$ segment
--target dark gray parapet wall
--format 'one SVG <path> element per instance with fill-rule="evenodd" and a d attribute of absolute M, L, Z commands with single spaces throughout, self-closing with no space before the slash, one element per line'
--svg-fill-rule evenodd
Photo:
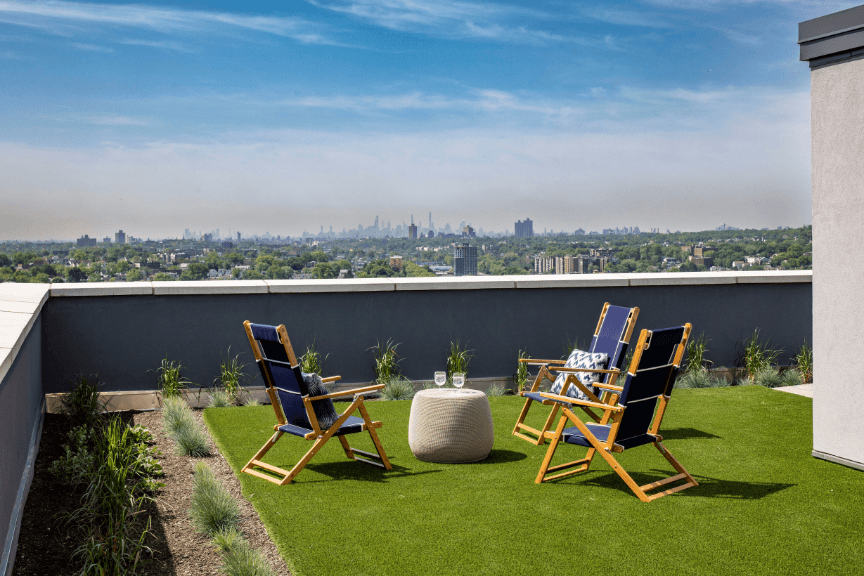
<path fill-rule="evenodd" d="M 374 378 L 372 347 L 389 339 L 397 344 L 404 375 L 413 380 L 431 379 L 435 370 L 444 370 L 450 343 L 458 340 L 475 352 L 468 371 L 471 377 L 507 377 L 515 371 L 518 352 L 525 349 L 534 358 L 561 358 L 568 340 L 587 348 L 604 302 L 641 308 L 637 330 L 693 323 L 695 337 L 704 332 L 709 340 L 707 357 L 718 366 L 735 366 L 745 340 L 757 327 L 772 346 L 786 350 L 780 360 L 785 363 L 803 342 L 811 342 L 812 322 L 811 273 L 802 272 L 592 275 L 315 281 L 181 282 L 54 286 L 42 313 L 44 392 L 64 392 L 76 374 L 98 373 L 108 391 L 156 389 L 156 370 L 164 358 L 183 363 L 185 376 L 197 385 L 210 385 L 219 374 L 220 357 L 239 353 L 256 379 L 248 385 L 260 385 L 242 324 L 247 319 L 257 323 L 285 324 L 297 354 L 314 341 L 321 354 L 328 354 L 324 373 L 341 375 L 344 382 L 368 382 Z"/>
<path fill-rule="evenodd" d="M 864 5 L 799 23 L 799 32 L 800 60 L 809 62 L 811 68 L 842 62 L 864 56 Z"/>

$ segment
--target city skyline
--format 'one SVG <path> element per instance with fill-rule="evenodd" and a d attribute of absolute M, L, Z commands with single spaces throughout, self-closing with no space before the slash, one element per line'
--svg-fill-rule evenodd
<path fill-rule="evenodd" d="M 207 230 L 216 222 L 252 234 L 297 235 L 322 225 L 350 229 L 379 215 L 436 214 L 437 221 L 455 223 L 481 213 L 485 230 L 513 229 L 512 214 L 534 213 L 539 229 L 599 228 L 626 221 L 647 229 L 709 229 L 726 220 L 744 228 L 810 224 L 809 75 L 797 60 L 796 23 L 855 2 L 634 0 L 618 3 L 497 2 L 317 0 L 278 3 L 187 4 L 162 0 L 150 3 L 0 2 L 0 74 L 11 80 L 0 95 L 0 229 L 8 239 L 71 238 L 99 230 L 138 229 L 141 237 L 174 237 L 185 228 Z"/>

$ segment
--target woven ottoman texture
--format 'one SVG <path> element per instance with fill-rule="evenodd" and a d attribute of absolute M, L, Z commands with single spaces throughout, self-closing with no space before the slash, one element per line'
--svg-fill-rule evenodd
<path fill-rule="evenodd" d="M 463 463 L 480 461 L 488 457 L 493 445 L 494 439 L 493 423 L 488 399 L 483 392 L 469 389 L 451 389 L 430 389 L 419 391 L 413 398 L 409 422 L 409 445 L 416 458 L 423 461 L 439 463 Z"/>

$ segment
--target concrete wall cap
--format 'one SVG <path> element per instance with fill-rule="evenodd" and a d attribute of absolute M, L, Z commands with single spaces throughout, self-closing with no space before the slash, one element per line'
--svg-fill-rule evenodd
<path fill-rule="evenodd" d="M 305 293 L 336 292 L 361 292 L 384 291 L 395 291 L 395 285 L 393 280 L 381 278 L 361 278 L 357 279 L 300 280 L 266 280 L 270 293 Z"/>
<path fill-rule="evenodd" d="M 774 272 L 770 271 L 754 272 L 744 272 L 738 273 L 737 280 L 738 284 L 751 283 L 812 283 L 812 270 L 791 270 L 793 271 Z"/>
<path fill-rule="evenodd" d="M 5 282 L 0 284 L 0 301 L 7 301 L 37 303 L 42 304 L 47 300 L 49 289 L 52 284 L 34 283 L 29 283 L 25 284 L 21 283 Z"/>
<path fill-rule="evenodd" d="M 690 273 L 656 273 L 630 274 L 630 286 L 678 285 L 701 285 L 724 284 L 736 284 L 736 276 L 723 273 L 706 273 L 692 272 Z"/>
<path fill-rule="evenodd" d="M 52 284 L 50 293 L 51 297 L 80 297 L 103 296 L 153 295 L 153 283 L 144 281 L 142 282 L 108 282 L 86 283 L 72 283 Z"/>
<path fill-rule="evenodd" d="M 463 277 L 411 277 L 394 279 L 396 291 L 417 290 L 449 290 L 482 289 L 511 289 L 515 287 L 514 282 L 506 276 L 465 276 Z"/>
<path fill-rule="evenodd" d="M 265 294 L 269 292 L 269 288 L 266 282 L 262 280 L 240 280 L 236 281 L 175 281 L 153 282 L 153 295 L 214 295 L 237 294 Z"/>
<path fill-rule="evenodd" d="M 520 289 L 552 288 L 597 287 L 624 287 L 629 286 L 628 274 L 569 274 L 567 275 L 510 276 L 515 280 L 515 288 Z"/>

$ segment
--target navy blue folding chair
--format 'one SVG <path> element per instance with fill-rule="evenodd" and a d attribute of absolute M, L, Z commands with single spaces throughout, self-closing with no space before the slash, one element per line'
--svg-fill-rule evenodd
<path fill-rule="evenodd" d="M 691 330 L 691 324 L 655 331 L 642 330 L 621 394 L 610 404 L 600 404 L 542 392 L 542 396 L 561 405 L 563 413 L 551 440 L 550 445 L 535 481 L 538 483 L 586 471 L 596 453 L 600 454 L 638 497 L 645 502 L 698 485 L 686 469 L 677 461 L 663 444 L 659 429 L 671 395 Z M 652 443 L 679 474 L 639 486 L 612 454 Z M 560 443 L 588 447 L 586 458 L 555 466 L 549 466 Z M 570 404 L 581 405 L 603 410 L 604 416 L 599 423 L 583 423 L 570 408 Z M 677 481 L 684 483 L 648 496 L 648 492 Z M 571 468 L 575 469 L 553 475 L 548 474 Z"/>
<path fill-rule="evenodd" d="M 553 381 L 552 392 L 599 403 L 610 394 L 622 391 L 616 384 L 639 313 L 639 307 L 628 308 L 616 306 L 605 303 L 588 351 L 583 353 L 575 349 L 568 360 L 519 359 L 530 366 L 539 366 L 539 371 L 530 390 L 520 392 L 527 399 L 512 432 L 516 436 L 536 445 L 541 445 L 552 436 L 550 429 L 559 411 L 560 405 L 541 396 L 540 387 L 544 378 Z M 533 401 L 553 406 L 542 428 L 538 429 L 524 423 Z M 581 407 L 595 422 L 601 418 L 589 408 Z M 600 358 L 606 356 L 605 364 L 601 367 L 592 359 Z M 595 382 L 585 383 L 593 378 L 585 378 L 589 374 L 594 375 Z"/>
<path fill-rule="evenodd" d="M 278 422 L 274 427 L 275 433 L 244 467 L 242 471 L 281 485 L 291 482 L 329 439 L 334 435 L 338 437 L 348 459 L 358 460 L 390 470 L 392 468 L 375 430 L 382 425 L 380 421 L 372 421 L 364 405 L 363 393 L 382 389 L 382 384 L 332 393 L 328 393 L 321 383 L 339 380 L 339 376 L 322 379 L 316 375 L 302 373 L 284 325 L 274 326 L 255 324 L 245 320 L 244 325 Z M 285 433 L 313 441 L 313 446 L 289 472 L 260 460 Z M 350 446 L 344 436 L 368 430 L 378 454 L 361 451 Z M 332 398 L 355 395 L 353 401 L 341 415 L 336 413 Z M 360 458 L 358 454 L 372 459 Z M 352 416 L 357 411 L 361 416 Z"/>

